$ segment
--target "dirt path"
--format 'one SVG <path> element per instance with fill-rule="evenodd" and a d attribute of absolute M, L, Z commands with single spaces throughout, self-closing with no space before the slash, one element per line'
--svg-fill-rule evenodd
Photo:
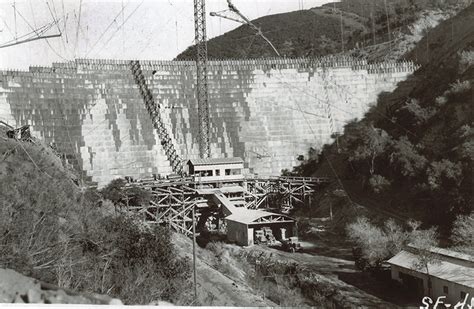
<path fill-rule="evenodd" d="M 252 248 L 252 250 L 262 251 L 271 254 L 272 258 L 278 260 L 293 261 L 315 275 L 318 285 L 325 288 L 329 287 L 337 292 L 327 298 L 335 303 L 339 306 L 347 307 L 392 308 L 398 308 L 398 306 L 385 301 L 354 286 L 345 282 L 344 278 L 356 277 L 362 273 L 354 269 L 354 262 L 342 259 L 305 253 L 292 253 L 286 252 L 276 249 L 265 247 Z"/>

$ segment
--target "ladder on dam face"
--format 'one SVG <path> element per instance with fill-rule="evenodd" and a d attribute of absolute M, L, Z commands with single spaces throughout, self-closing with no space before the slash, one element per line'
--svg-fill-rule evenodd
<path fill-rule="evenodd" d="M 173 172 L 180 175 L 183 175 L 183 167 L 181 159 L 177 153 L 167 129 L 160 114 L 160 106 L 155 101 L 152 93 L 148 87 L 139 61 L 131 61 L 130 64 L 135 81 L 139 88 L 140 93 L 144 101 L 154 127 L 158 131 L 158 136 L 164 149 L 168 159 L 170 162 Z"/>

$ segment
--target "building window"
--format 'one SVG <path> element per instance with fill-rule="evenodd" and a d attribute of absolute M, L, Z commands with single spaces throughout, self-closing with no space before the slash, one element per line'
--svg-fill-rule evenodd
<path fill-rule="evenodd" d="M 220 170 L 215 170 L 215 174 L 216 176 L 220 176 Z"/>
<path fill-rule="evenodd" d="M 232 169 L 232 175 L 240 175 L 241 174 L 241 170 L 239 169 Z"/>
<path fill-rule="evenodd" d="M 461 290 L 460 295 L 461 300 L 464 300 L 466 297 L 466 292 L 462 291 Z"/>
<path fill-rule="evenodd" d="M 227 176 L 231 174 L 231 170 L 229 169 L 225 169 L 225 175 Z"/>
<path fill-rule="evenodd" d="M 398 271 L 398 278 L 401 279 L 402 279 L 402 272 Z"/>
<path fill-rule="evenodd" d="M 443 293 L 445 294 L 449 294 L 449 290 L 447 286 L 443 286 Z"/>

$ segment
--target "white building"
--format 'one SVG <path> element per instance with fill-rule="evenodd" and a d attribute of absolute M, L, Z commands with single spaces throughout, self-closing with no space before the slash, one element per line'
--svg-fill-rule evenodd
<path fill-rule="evenodd" d="M 401 283 L 406 288 L 417 294 L 420 298 L 426 296 L 436 299 L 441 296 L 446 296 L 444 302 L 454 304 L 465 299 L 467 294 L 469 294 L 468 303 L 470 302 L 471 297 L 474 297 L 474 257 L 470 255 L 460 253 L 450 250 L 434 247 L 429 250 L 436 258 L 436 262 L 428 264 L 429 277 L 425 269 L 420 269 L 414 266 L 417 262 L 417 248 L 410 245 L 405 249 L 400 252 L 388 261 L 391 266 L 391 278 Z M 429 295 L 429 285 L 431 285 L 431 295 Z"/>

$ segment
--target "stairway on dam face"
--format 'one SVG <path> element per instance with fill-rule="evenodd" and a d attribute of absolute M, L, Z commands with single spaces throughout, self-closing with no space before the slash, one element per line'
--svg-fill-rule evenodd
<path fill-rule="evenodd" d="M 331 106 L 334 131 L 341 131 L 344 124 L 351 119 L 361 116 L 375 103 L 380 92 L 393 90 L 398 82 L 403 80 L 417 68 L 412 64 L 383 63 L 379 64 L 342 63 L 324 64 L 304 59 L 271 59 L 254 61 L 211 61 L 209 69 L 209 88 L 211 131 L 211 152 L 214 157 L 243 157 L 247 168 L 261 175 L 277 175 L 285 168 L 291 168 L 298 164 L 297 156 L 307 154 L 310 147 L 320 149 L 324 143 L 332 142 L 327 107 Z M 73 62 L 55 64 L 51 67 L 30 68 L 30 72 L 0 71 L 0 118 L 15 126 L 31 124 L 33 134 L 48 142 L 54 142 L 60 152 L 66 153 L 70 161 L 89 178 L 103 186 L 115 177 L 131 176 L 137 178 L 148 177 L 152 174 L 168 174 L 172 172 L 170 159 L 175 157 L 169 150 L 167 155 L 156 130 L 131 70 L 130 61 L 90 60 L 79 59 Z M 195 64 L 191 62 L 161 61 L 139 61 L 146 85 L 155 103 L 161 105 L 160 116 L 178 157 L 190 159 L 199 157 L 197 105 L 195 94 Z"/>
<path fill-rule="evenodd" d="M 131 61 L 131 70 L 136 82 L 139 87 L 140 93 L 145 103 L 145 105 L 149 113 L 154 126 L 158 133 L 161 142 L 173 170 L 176 174 L 183 175 L 183 168 L 181 159 L 177 153 L 170 134 L 161 116 L 161 109 L 160 104 L 157 103 L 149 89 L 142 70 L 139 61 Z"/>

